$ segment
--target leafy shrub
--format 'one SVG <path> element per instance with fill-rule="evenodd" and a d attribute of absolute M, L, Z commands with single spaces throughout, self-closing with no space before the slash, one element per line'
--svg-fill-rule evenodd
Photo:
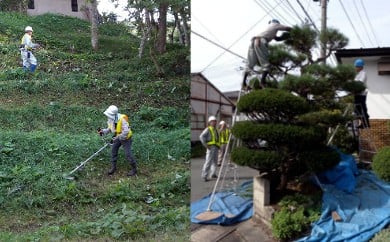
<path fill-rule="evenodd" d="M 373 171 L 377 176 L 385 181 L 390 182 L 390 167 L 389 163 L 390 157 L 390 146 L 387 146 L 382 148 L 377 152 L 373 158 L 372 167 Z"/>
<path fill-rule="evenodd" d="M 272 232 L 275 237 L 276 238 L 284 241 L 287 240 L 289 241 L 295 237 L 300 235 L 309 228 L 310 224 L 315 221 L 319 219 L 320 215 L 320 209 L 319 202 L 320 200 L 316 197 L 302 196 L 304 195 L 296 194 L 298 195 L 284 197 L 279 203 L 281 207 L 279 211 L 274 214 L 274 218 L 272 220 Z"/>

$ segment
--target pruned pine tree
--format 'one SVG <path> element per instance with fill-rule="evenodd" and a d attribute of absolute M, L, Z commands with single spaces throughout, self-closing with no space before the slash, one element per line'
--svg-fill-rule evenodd
<path fill-rule="evenodd" d="M 257 169 L 261 174 L 265 174 L 278 189 L 285 190 L 289 181 L 305 177 L 310 174 L 323 171 L 336 165 L 339 161 L 339 155 L 334 148 L 327 145 L 329 129 L 334 129 L 337 125 L 344 126 L 352 117 L 343 115 L 345 103 L 338 98 L 336 92 L 341 91 L 353 92 L 359 89 L 353 80 L 355 74 L 352 66 L 341 65 L 335 66 L 320 64 L 322 60 L 314 56 L 313 51 L 319 38 L 318 34 L 312 28 L 295 26 L 290 32 L 290 38 L 283 43 L 270 47 L 270 60 L 272 67 L 267 84 L 267 88 L 253 90 L 249 93 L 241 97 L 237 105 L 238 111 L 247 115 L 250 120 L 237 122 L 232 129 L 233 135 L 242 141 L 242 145 L 232 150 L 231 158 L 235 163 Z M 328 47 L 326 58 L 328 58 L 334 50 L 345 47 L 348 42 L 347 38 L 336 30 L 331 29 L 320 38 L 325 38 Z"/>

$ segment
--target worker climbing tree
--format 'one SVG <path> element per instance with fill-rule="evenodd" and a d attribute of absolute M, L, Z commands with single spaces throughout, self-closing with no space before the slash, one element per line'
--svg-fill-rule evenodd
<path fill-rule="evenodd" d="M 248 51 L 248 63 L 247 67 L 245 71 L 242 85 L 244 88 L 249 85 L 246 81 L 250 71 L 253 71 L 256 65 L 261 67 L 261 71 L 262 73 L 260 81 L 260 87 L 266 87 L 266 78 L 270 71 L 269 52 L 268 47 L 269 43 L 273 40 L 279 41 L 286 40 L 289 36 L 288 32 L 292 28 L 281 24 L 278 20 L 272 19 L 269 23 L 267 29 L 258 35 L 253 37 L 250 44 Z M 286 31 L 281 36 L 277 36 L 278 31 Z"/>

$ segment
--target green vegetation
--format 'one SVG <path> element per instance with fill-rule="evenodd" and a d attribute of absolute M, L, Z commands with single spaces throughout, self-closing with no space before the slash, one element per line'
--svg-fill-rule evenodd
<path fill-rule="evenodd" d="M 307 232 L 310 228 L 311 223 L 319 219 L 321 214 L 321 200 L 320 196 L 296 195 L 292 196 L 285 196 L 278 204 L 281 208 L 276 212 L 272 221 L 272 232 L 275 238 L 279 239 L 283 241 L 291 241 L 291 239 L 298 237 L 302 235 L 302 233 Z"/>
<path fill-rule="evenodd" d="M 374 173 L 381 179 L 387 182 L 390 182 L 390 168 L 389 164 L 390 154 L 390 146 L 385 146 L 378 151 L 373 158 L 372 167 Z"/>
<path fill-rule="evenodd" d="M 189 241 L 189 233 L 182 233 L 189 228 L 189 181 L 190 135 L 188 126 L 189 76 L 189 48 L 177 45 L 168 45 L 166 53 L 155 58 L 166 75 L 157 75 L 155 64 L 148 56 L 137 59 L 139 40 L 128 32 L 127 26 L 111 23 L 100 26 L 99 51 L 93 52 L 90 46 L 90 30 L 89 23 L 73 18 L 49 14 L 36 17 L 0 12 L 0 52 L 2 56 L 0 67 L 0 188 L 0 241 L 69 241 L 94 240 Z M 106 119 L 102 112 L 111 104 L 117 105 L 121 113 L 128 114 L 134 134 L 133 151 L 139 167 L 138 177 L 127 178 L 126 174 L 130 168 L 121 149 L 118 164 L 118 172 L 112 176 L 106 176 L 110 158 L 110 150 L 106 149 L 75 173 L 75 180 L 68 180 L 62 177 L 104 145 L 104 141 L 97 135 L 96 128 L 106 126 Z M 19 65 L 20 55 L 17 47 L 26 25 L 34 26 L 34 41 L 43 45 L 35 54 L 39 63 L 36 74 L 25 73 Z"/>

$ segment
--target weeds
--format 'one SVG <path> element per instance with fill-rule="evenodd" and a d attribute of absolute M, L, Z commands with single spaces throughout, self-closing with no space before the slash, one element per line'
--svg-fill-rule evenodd
<path fill-rule="evenodd" d="M 90 47 L 89 24 L 78 19 L 50 14 L 33 17 L 17 14 L 0 12 L 0 51 L 4 60 L 0 65 L 0 124 L 2 128 L 0 135 L 0 232 L 0 241 L 123 240 L 145 240 L 188 241 L 189 237 L 181 232 L 189 227 L 189 166 L 188 161 L 190 154 L 188 121 L 189 77 L 169 70 L 166 78 L 156 77 L 150 59 L 137 59 L 138 40 L 128 32 L 126 26 L 109 24 L 100 26 L 100 51 L 92 53 Z M 122 113 L 128 114 L 134 134 L 133 151 L 139 167 L 138 179 L 126 177 L 129 166 L 121 149 L 118 162 L 118 171 L 112 178 L 106 175 L 111 153 L 106 149 L 75 173 L 75 180 L 67 180 L 62 177 L 99 149 L 105 143 L 96 133 L 96 128 L 106 126 L 106 119 L 102 112 L 110 104 L 116 104 Z M 44 46 L 36 54 L 39 64 L 37 72 L 33 74 L 24 72 L 18 63 L 20 57 L 17 47 L 26 24 L 34 27 L 34 40 Z M 161 60 L 171 69 L 177 62 L 181 69 L 189 68 L 189 63 L 177 57 L 189 55 L 188 48 L 174 48 L 174 53 L 165 55 Z"/>

